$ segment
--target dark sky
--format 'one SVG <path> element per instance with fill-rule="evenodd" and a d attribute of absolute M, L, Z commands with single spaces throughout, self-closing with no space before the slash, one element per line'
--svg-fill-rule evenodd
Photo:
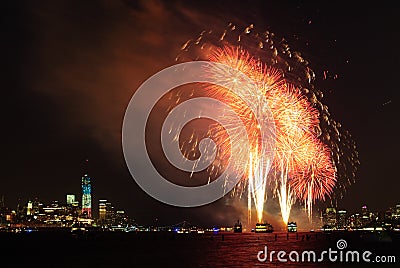
<path fill-rule="evenodd" d="M 150 76 L 165 67 L 172 65 L 182 45 L 190 38 L 194 38 L 204 29 L 220 29 L 232 21 L 248 24 L 253 23 L 260 29 L 268 29 L 286 38 L 293 49 L 302 52 L 316 74 L 316 84 L 325 95 L 324 100 L 335 119 L 351 132 L 358 148 L 361 163 L 355 184 L 350 187 L 339 205 L 353 211 L 366 204 L 373 209 L 384 209 L 399 202 L 400 181 L 397 172 L 399 146 L 398 133 L 398 69 L 400 62 L 398 47 L 399 41 L 398 18 L 399 10 L 389 1 L 381 1 L 378 6 L 362 2 L 349 5 L 350 1 L 319 1 L 314 3 L 299 1 L 245 1 L 235 4 L 230 1 L 200 1 L 196 4 L 184 1 L 10 1 L 2 10 L 3 91 L 2 114 L 3 155 L 0 188 L 0 194 L 4 194 L 8 205 L 15 208 L 19 197 L 23 203 L 29 198 L 38 197 L 45 202 L 53 200 L 64 200 L 67 193 L 80 194 L 80 177 L 87 170 L 93 178 L 93 198 L 95 207 L 99 198 L 107 198 L 118 208 L 124 209 L 140 223 L 151 224 L 157 219 L 165 225 L 185 220 L 203 223 L 205 217 L 213 223 L 230 222 L 240 213 L 222 200 L 200 208 L 190 209 L 177 208 L 162 204 L 146 195 L 131 178 L 123 158 L 121 143 L 121 128 L 125 109 L 136 88 Z M 323 70 L 338 75 L 338 79 L 323 79 Z M 86 168 L 85 159 L 90 159 Z"/>

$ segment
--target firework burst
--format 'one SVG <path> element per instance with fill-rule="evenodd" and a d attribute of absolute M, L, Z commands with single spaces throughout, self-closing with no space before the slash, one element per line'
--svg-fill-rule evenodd
<path fill-rule="evenodd" d="M 299 199 L 303 201 L 310 220 L 312 217 L 312 207 L 316 200 L 323 200 L 332 193 L 336 183 L 336 170 L 332 163 L 330 150 L 325 145 L 318 141 L 314 141 L 309 148 L 311 157 L 307 168 L 295 176 L 291 181 L 291 186 Z"/>
<path fill-rule="evenodd" d="M 205 59 L 224 64 L 244 74 L 255 83 L 258 93 L 252 95 L 244 89 L 239 89 L 240 96 L 236 96 L 230 91 L 218 86 L 206 86 L 205 91 L 211 96 L 222 100 L 230 105 L 239 116 L 246 128 L 251 150 L 250 157 L 237 156 L 241 164 L 246 167 L 246 176 L 241 184 L 242 192 L 247 188 L 249 214 L 253 203 L 256 209 L 258 221 L 262 221 L 264 206 L 269 190 L 279 201 L 283 222 L 288 223 L 291 208 L 296 199 L 305 205 L 310 219 L 312 212 L 312 205 L 318 200 L 341 197 L 346 187 L 354 181 L 358 163 L 358 156 L 355 145 L 349 133 L 341 130 L 341 125 L 333 119 L 326 106 L 321 101 L 324 94 L 313 86 L 315 75 L 300 52 L 292 51 L 284 39 L 280 39 L 271 32 L 255 33 L 253 24 L 241 31 L 240 27 L 230 24 L 219 35 L 214 31 L 203 31 L 198 38 L 186 42 L 182 47 L 183 53 L 177 57 L 177 60 Z M 254 108 L 265 99 L 270 109 L 275 126 L 275 154 L 273 159 L 265 159 L 260 149 L 260 131 L 259 126 L 262 109 L 254 113 Z M 209 70 L 208 74 L 216 77 L 220 80 L 227 79 L 227 83 L 233 85 L 237 82 L 235 76 L 225 70 Z M 257 165 L 257 161 L 266 162 L 271 161 L 271 171 L 269 175 Z M 235 135 L 229 137 L 233 146 L 240 146 L 243 136 Z M 225 131 L 220 127 L 216 126 L 213 131 L 221 134 Z M 252 102 L 254 107 L 250 110 L 244 100 Z M 228 138 L 220 138 L 221 146 L 228 142 Z M 196 56 L 187 58 L 193 51 Z M 235 126 L 227 126 L 234 130 Z M 228 150 L 224 153 L 229 154 Z"/>

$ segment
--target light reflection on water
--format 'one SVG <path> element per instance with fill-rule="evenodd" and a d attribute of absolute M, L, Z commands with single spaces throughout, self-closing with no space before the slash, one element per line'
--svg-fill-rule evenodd
<path fill-rule="evenodd" d="M 359 239 L 359 234 L 351 233 L 323 234 L 325 233 L 290 233 L 288 238 L 286 233 L 259 234 L 255 233 L 245 233 L 241 234 L 227 233 L 221 233 L 217 235 L 205 234 L 200 236 L 183 234 L 168 238 L 168 237 L 151 242 L 152 239 L 148 239 L 145 243 L 141 244 L 141 250 L 137 251 L 138 255 L 145 259 L 153 259 L 152 263 L 158 262 L 169 267 L 284 267 L 383 267 L 375 264 L 343 262 L 330 262 L 326 255 L 323 262 L 279 262 L 275 254 L 272 261 L 260 262 L 257 258 L 257 253 L 268 246 L 268 253 L 273 250 L 277 252 L 283 250 L 288 254 L 292 251 L 296 251 L 301 255 L 302 251 L 311 250 L 316 252 L 318 260 L 321 252 L 330 248 L 337 250 L 336 242 L 340 239 L 346 239 L 348 244 L 348 250 L 356 250 L 362 252 L 365 250 L 369 250 L 376 254 L 397 254 L 399 247 L 399 242 L 393 243 L 382 242 L 369 244 Z M 156 250 L 149 254 L 143 245 L 153 246 L 157 248 L 162 248 L 162 251 Z M 393 265 L 388 264 L 384 264 L 384 267 L 393 267 Z M 393 248 L 398 250 L 393 251 Z"/>
<path fill-rule="evenodd" d="M 250 267 L 254 266 L 283 267 L 298 267 L 300 263 L 282 263 L 278 261 L 275 254 L 271 263 L 268 257 L 267 262 L 260 262 L 257 258 L 257 253 L 263 250 L 266 245 L 268 249 L 268 255 L 272 251 L 278 252 L 283 250 L 288 253 L 291 251 L 296 251 L 301 253 L 304 250 L 313 250 L 318 251 L 321 247 L 322 244 L 329 244 L 324 241 L 316 240 L 315 235 L 311 235 L 309 242 L 306 239 L 302 240 L 302 235 L 300 235 L 297 241 L 295 234 L 290 234 L 289 240 L 287 240 L 286 234 L 279 234 L 276 242 L 274 234 L 242 234 L 240 235 L 225 235 L 224 240 L 217 241 L 207 248 L 207 255 L 205 258 L 205 263 L 200 265 L 206 267 Z M 321 263 L 301 263 L 301 267 L 321 267 Z"/>
<path fill-rule="evenodd" d="M 397 254 L 399 247 L 399 243 L 379 243 L 367 244 L 363 241 L 360 241 L 358 234 L 336 234 L 332 235 L 321 233 L 291 233 L 288 240 L 286 233 L 259 234 L 251 233 L 235 234 L 231 233 L 197 236 L 188 236 L 176 237 L 175 241 L 171 241 L 166 243 L 169 248 L 163 253 L 153 256 L 168 266 L 203 267 L 381 267 L 383 266 L 370 263 L 361 262 L 359 263 L 341 261 L 330 262 L 326 255 L 323 262 L 290 262 L 283 263 L 278 261 L 275 253 L 273 261 L 259 262 L 256 254 L 267 246 L 270 253 L 273 250 L 277 252 L 283 250 L 288 254 L 292 251 L 296 251 L 301 255 L 302 251 L 311 250 L 316 252 L 318 260 L 321 252 L 330 248 L 333 250 L 338 250 L 336 244 L 338 239 L 345 238 L 349 245 L 348 250 L 358 250 L 361 254 L 365 250 L 369 250 L 376 254 Z M 393 267 L 393 265 L 385 264 L 383 267 Z M 388 250 L 394 248 L 398 250 L 393 251 L 389 252 Z M 274 236 L 277 235 L 276 241 Z"/>

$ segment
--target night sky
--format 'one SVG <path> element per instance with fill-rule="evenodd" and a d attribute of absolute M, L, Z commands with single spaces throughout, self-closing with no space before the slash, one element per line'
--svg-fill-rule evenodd
<path fill-rule="evenodd" d="M 155 200 L 142 191 L 129 174 L 122 154 L 121 137 L 122 121 L 126 107 L 133 93 L 148 77 L 166 67 L 173 65 L 182 45 L 205 29 L 222 29 L 230 22 L 255 25 L 259 30 L 267 29 L 287 39 L 292 49 L 300 51 L 309 62 L 316 75 L 315 85 L 324 93 L 324 100 L 334 118 L 350 131 L 357 145 L 361 164 L 357 173 L 356 183 L 349 187 L 339 206 L 354 212 L 366 203 L 372 210 L 381 210 L 400 202 L 399 197 L 400 182 L 397 171 L 399 146 L 398 131 L 399 114 L 396 108 L 398 104 L 400 56 L 398 50 L 399 39 L 398 20 L 399 9 L 388 1 L 380 1 L 378 5 L 361 2 L 357 5 L 346 1 L 328 1 L 311 3 L 300 1 L 242 1 L 239 5 L 231 1 L 200 1 L 196 4 L 182 1 L 11 1 L 2 8 L 2 51 L 3 57 L 2 100 L 2 165 L 0 195 L 4 195 L 8 206 L 15 208 L 19 198 L 24 203 L 29 198 L 38 197 L 44 202 L 55 200 L 64 201 L 66 193 L 80 194 L 80 178 L 86 171 L 93 179 L 93 203 L 96 208 L 98 199 L 106 198 L 141 224 L 170 224 L 186 220 L 202 223 L 230 223 L 236 219 L 238 212 L 223 199 L 204 207 L 188 209 L 171 207 Z M 338 75 L 337 79 L 323 79 L 323 71 Z"/>

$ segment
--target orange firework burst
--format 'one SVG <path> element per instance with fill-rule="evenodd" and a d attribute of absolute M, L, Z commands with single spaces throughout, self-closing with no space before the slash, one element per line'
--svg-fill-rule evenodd
<path fill-rule="evenodd" d="M 332 193 L 336 183 L 336 170 L 331 160 L 330 150 L 325 145 L 318 141 L 316 141 L 310 144 L 313 146 L 310 149 L 312 157 L 310 159 L 307 169 L 294 176 L 290 183 L 295 192 L 297 197 L 304 202 L 310 218 L 312 214 L 312 205 L 317 200 L 323 200 Z"/>
<path fill-rule="evenodd" d="M 301 95 L 299 90 L 292 86 L 284 83 L 281 87 L 268 91 L 266 95 L 273 115 L 276 128 L 276 151 L 274 161 L 274 166 L 276 174 L 275 189 L 280 205 L 282 217 L 285 224 L 287 224 L 290 214 L 291 207 L 295 200 L 295 196 L 292 188 L 289 182 L 298 172 L 306 169 L 313 156 L 310 149 L 313 145 L 313 135 L 319 123 L 317 110 L 310 106 L 309 102 Z"/>
<path fill-rule="evenodd" d="M 221 49 L 217 49 L 210 57 L 210 61 L 219 62 L 239 71 L 244 74 L 252 80 L 260 91 L 264 94 L 271 90 L 278 89 L 282 87 L 285 81 L 282 78 L 282 73 L 278 70 L 267 66 L 258 60 L 254 59 L 248 52 L 240 47 L 225 46 Z M 228 79 L 232 79 L 231 77 Z"/>
<path fill-rule="evenodd" d="M 311 157 L 309 148 L 312 141 L 312 134 L 315 128 L 318 124 L 318 112 L 310 106 L 306 99 L 302 97 L 298 90 L 286 84 L 282 87 L 268 92 L 267 96 L 267 100 L 272 112 L 276 128 L 276 155 L 274 163 L 274 167 L 280 170 L 285 170 L 290 176 L 305 168 L 304 164 L 309 162 Z"/>
<path fill-rule="evenodd" d="M 256 161 L 263 158 L 258 149 L 260 145 L 260 136 L 259 121 L 264 119 L 255 116 L 254 111 L 244 104 L 243 98 L 249 100 L 257 106 L 259 102 L 266 101 L 271 112 L 275 126 L 275 157 L 273 163 L 274 171 L 276 175 L 273 181 L 274 189 L 279 201 L 283 221 L 286 225 L 290 215 L 290 211 L 296 196 L 310 208 L 310 199 L 313 203 L 316 199 L 324 200 L 325 196 L 331 193 L 336 181 L 334 173 L 334 168 L 330 159 L 329 150 L 316 138 L 319 125 L 319 113 L 301 93 L 300 89 L 293 86 L 285 80 L 281 72 L 275 69 L 266 66 L 260 61 L 255 59 L 246 51 L 239 47 L 226 46 L 221 49 L 217 49 L 211 57 L 212 61 L 224 64 L 244 74 L 254 82 L 259 94 L 248 95 L 245 89 L 239 89 L 242 93 L 240 97 L 236 96 L 230 91 L 215 85 L 207 86 L 206 90 L 212 95 L 227 101 L 240 117 L 246 127 L 253 154 L 251 158 L 241 160 L 247 167 L 249 210 L 251 205 L 250 197 L 252 197 L 260 222 L 266 195 L 266 186 L 267 174 L 262 170 L 258 170 Z M 216 76 L 220 80 L 231 80 L 226 83 L 231 85 L 236 83 L 236 76 L 228 73 L 224 70 L 212 70 L 208 75 Z M 240 141 L 243 137 L 229 137 L 236 146 L 240 146 Z M 254 187 L 262 184 L 261 188 Z"/>

